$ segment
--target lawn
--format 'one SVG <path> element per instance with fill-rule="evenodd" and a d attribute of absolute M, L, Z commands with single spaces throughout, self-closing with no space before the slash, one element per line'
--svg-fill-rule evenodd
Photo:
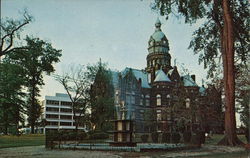
<path fill-rule="evenodd" d="M 35 146 L 44 145 L 45 143 L 45 136 L 40 134 L 31 134 L 29 135 L 13 136 L 0 136 L 0 148 L 16 147 L 27 146 Z"/>
<path fill-rule="evenodd" d="M 210 138 L 212 139 L 207 139 L 205 143 L 205 144 L 212 145 L 216 145 L 223 137 L 223 135 L 221 134 L 215 134 Z M 243 143 L 247 143 L 245 135 L 238 135 L 238 137 Z"/>

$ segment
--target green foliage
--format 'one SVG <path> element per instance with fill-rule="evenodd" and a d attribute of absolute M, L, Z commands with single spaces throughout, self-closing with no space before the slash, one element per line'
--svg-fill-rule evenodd
<path fill-rule="evenodd" d="M 33 21 L 33 17 L 26 11 L 28 10 L 24 10 L 22 14 L 22 18 L 17 20 L 16 20 L 9 18 L 1 18 L 0 22 L 1 32 L 0 37 L 1 35 L 0 50 L 0 57 L 4 55 L 8 54 L 15 51 L 16 50 L 20 49 L 24 49 L 24 47 L 20 46 L 21 47 L 17 47 L 14 45 L 15 41 L 20 40 L 20 33 L 26 25 Z"/>
<path fill-rule="evenodd" d="M 32 133 L 34 133 L 34 127 L 37 122 L 37 120 L 41 113 L 41 106 L 38 100 L 39 95 L 40 91 L 40 86 L 44 85 L 43 77 L 44 73 L 49 74 L 55 71 L 53 64 L 59 62 L 59 58 L 61 55 L 61 50 L 57 50 L 49 43 L 39 39 L 40 38 L 31 38 L 27 36 L 25 40 L 26 40 L 26 44 L 25 49 L 15 50 L 15 52 L 8 54 L 5 60 L 17 65 L 23 68 L 25 80 L 26 80 L 25 85 L 27 88 L 28 93 L 27 100 L 27 109 L 28 121 L 31 126 Z"/>
<path fill-rule="evenodd" d="M 101 61 L 97 63 L 97 65 L 87 67 L 88 71 L 87 72 L 89 75 L 89 79 L 93 79 L 93 83 L 91 89 L 90 95 L 91 115 L 91 120 L 94 124 L 98 130 L 106 131 L 109 130 L 104 127 L 110 127 L 110 125 L 107 125 L 111 123 L 108 121 L 114 117 L 114 97 L 113 99 L 114 93 L 114 88 L 112 82 L 112 76 L 111 71 L 106 68 L 105 63 L 104 65 Z"/>
<path fill-rule="evenodd" d="M 141 135 L 141 139 L 143 143 L 147 143 L 148 141 L 149 135 L 143 134 L 145 135 Z"/>
<path fill-rule="evenodd" d="M 6 61 L 3 61 L 0 65 L 0 131 L 4 132 L 5 134 L 10 133 L 14 134 L 18 134 L 19 122 L 24 122 L 24 116 L 23 118 L 24 110 L 24 101 L 23 99 L 25 95 L 22 91 L 22 87 L 25 83 L 24 72 L 22 68 L 18 65 L 12 64 Z M 10 127 L 15 127 L 14 130 L 10 130 Z"/>
<path fill-rule="evenodd" d="M 36 134 L 34 135 L 29 135 L 13 136 L 0 136 L 0 147 L 1 149 L 4 148 L 18 147 L 29 146 L 40 146 L 45 144 L 45 137 L 44 135 Z"/>
<path fill-rule="evenodd" d="M 168 0 L 156 0 L 152 8 L 158 11 L 167 18 L 173 13 L 175 16 L 184 18 L 186 23 L 194 23 L 198 20 L 202 19 L 204 22 L 198 30 L 193 33 L 193 38 L 190 43 L 189 48 L 193 49 L 195 54 L 199 54 L 199 63 L 204 63 L 204 68 L 208 68 L 208 77 L 212 78 L 217 77 L 221 72 L 221 44 L 222 28 L 224 25 L 223 21 L 223 17 L 222 0 L 215 1 L 215 2 L 207 0 L 178 0 L 174 1 Z M 250 50 L 249 41 L 250 43 L 249 32 L 249 26 L 250 22 L 247 17 L 249 17 L 249 2 L 247 1 L 236 0 L 231 2 L 231 9 L 233 17 L 234 25 L 235 42 L 236 62 L 240 65 L 247 61 L 247 55 Z"/>
<path fill-rule="evenodd" d="M 96 139 L 108 139 L 109 137 L 109 135 L 107 133 L 103 132 L 92 132 L 94 133 L 90 133 L 89 138 L 89 139 L 93 139 L 91 140 Z"/>

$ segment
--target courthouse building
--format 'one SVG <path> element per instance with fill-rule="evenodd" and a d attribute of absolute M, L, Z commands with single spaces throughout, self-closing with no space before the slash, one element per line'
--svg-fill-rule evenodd
<path fill-rule="evenodd" d="M 170 128 L 176 128 L 180 123 L 185 123 L 185 128 L 196 128 L 196 129 L 200 128 L 207 131 L 213 130 L 215 132 L 223 132 L 223 118 L 221 92 L 214 88 L 214 86 L 210 85 L 206 88 L 202 85 L 197 85 L 195 75 L 186 74 L 182 76 L 179 74 L 177 66 L 171 63 L 171 53 L 168 40 L 167 38 L 161 29 L 161 23 L 159 19 L 156 20 L 154 33 L 150 37 L 148 43 L 148 54 L 146 58 L 146 68 L 142 70 L 131 68 L 125 68 L 122 72 L 112 71 L 114 90 L 115 105 L 118 110 L 123 103 L 127 110 L 127 119 L 134 119 L 135 129 L 136 132 L 149 132 L 151 128 L 147 126 L 147 122 L 146 114 L 149 110 L 153 111 L 152 119 L 155 119 L 157 125 L 156 130 L 160 132 L 174 130 Z"/>

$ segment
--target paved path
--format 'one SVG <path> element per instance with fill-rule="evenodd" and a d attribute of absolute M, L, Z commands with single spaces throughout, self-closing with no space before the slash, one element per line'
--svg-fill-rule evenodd
<path fill-rule="evenodd" d="M 187 150 L 171 152 L 112 152 L 98 151 L 76 150 L 51 150 L 47 149 L 43 146 L 20 147 L 10 148 L 6 148 L 0 149 L 0 158 L 159 158 L 157 157 L 163 158 L 188 157 L 201 156 L 219 153 L 223 153 L 226 155 L 230 155 L 230 153 L 235 152 L 244 152 L 245 148 L 233 147 L 216 146 L 210 145 L 205 145 L 207 146 L 203 146 L 201 149 L 195 150 Z M 246 153 L 244 157 L 240 156 L 240 158 L 247 158 Z"/>
<path fill-rule="evenodd" d="M 30 147 L 24 147 L 8 148 L 0 149 L 0 158 L 119 158 L 121 157 L 108 152 L 92 151 L 83 151 L 77 150 L 79 151 L 67 150 L 49 150 L 44 148 L 46 147 L 42 146 L 32 146 Z"/>

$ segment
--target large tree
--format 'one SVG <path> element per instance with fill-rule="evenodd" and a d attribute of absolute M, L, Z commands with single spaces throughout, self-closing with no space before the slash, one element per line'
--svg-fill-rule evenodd
<path fill-rule="evenodd" d="M 236 132 L 235 105 L 235 70 L 236 72 L 235 64 L 236 60 L 243 62 L 246 61 L 246 55 L 249 51 L 249 34 L 248 35 L 249 27 L 249 20 L 246 19 L 249 18 L 248 1 L 234 0 L 236 1 L 224 0 L 156 0 L 154 8 L 159 10 L 162 15 L 166 15 L 167 17 L 172 13 L 178 16 L 184 17 L 186 23 L 194 23 L 199 19 L 203 19 L 204 23 L 194 34 L 194 37 L 190 44 L 190 48 L 192 48 L 195 53 L 200 53 L 200 57 L 199 61 L 204 63 L 205 67 L 209 67 L 209 75 L 216 69 L 217 63 L 222 56 L 222 61 L 224 78 L 223 79 L 224 83 L 225 105 L 225 137 L 218 144 L 231 145 L 242 144 L 237 137 Z M 237 58 L 235 60 L 235 54 Z"/>
<path fill-rule="evenodd" d="M 10 131 L 10 127 L 14 127 L 15 130 L 11 132 L 17 134 L 18 134 L 19 123 L 24 122 L 23 113 L 24 115 L 24 93 L 22 92 L 22 88 L 25 84 L 25 80 L 23 76 L 24 72 L 22 68 L 20 66 L 9 63 L 8 62 L 4 60 L 3 63 L 0 63 L 0 123 L 0 127 L 2 127 L 2 130 L 4 134 L 8 134 Z"/>
<path fill-rule="evenodd" d="M 19 49 L 14 51 L 14 53 L 9 53 L 5 58 L 9 58 L 12 63 L 20 65 L 24 69 L 25 73 L 26 85 L 28 94 L 27 103 L 27 109 L 28 121 L 31 127 L 31 133 L 34 133 L 34 128 L 41 113 L 41 106 L 38 100 L 38 98 L 40 95 L 40 88 L 43 84 L 44 86 L 44 81 L 43 77 L 45 72 L 48 75 L 53 72 L 55 71 L 54 64 L 55 63 L 59 62 L 59 58 L 61 55 L 61 50 L 58 50 L 52 47 L 51 43 L 46 42 L 38 38 L 32 38 L 27 36 L 25 40 L 26 42 L 26 46 L 25 44 L 26 49 Z"/>
<path fill-rule="evenodd" d="M 113 119 L 114 115 L 114 89 L 112 81 L 112 75 L 111 71 L 107 69 L 106 64 L 105 64 L 100 61 L 95 65 L 86 67 L 88 68 L 87 74 L 92 81 L 92 83 L 90 96 L 91 98 L 90 102 L 91 110 L 91 120 L 92 122 L 95 126 L 97 130 L 106 131 L 111 128 L 110 120 Z"/>
<path fill-rule="evenodd" d="M 78 131 L 78 127 L 81 125 L 85 125 L 88 120 L 88 112 L 90 96 L 89 94 L 90 88 L 90 83 L 85 71 L 84 67 L 80 65 L 76 66 L 72 65 L 69 71 L 64 73 L 62 76 L 58 75 L 56 76 L 56 80 L 63 86 L 69 97 L 71 101 L 71 106 L 73 113 L 73 117 L 75 124 L 75 128 L 76 134 Z"/>
<path fill-rule="evenodd" d="M 25 26 L 31 22 L 33 18 L 32 17 L 27 11 L 28 10 L 24 10 L 22 14 L 22 19 L 16 20 L 9 18 L 1 18 L 0 23 L 0 34 L 1 38 L 0 43 L 0 57 L 16 50 L 25 49 L 25 47 L 23 46 L 18 46 L 15 42 L 15 40 L 20 39 L 20 33 Z"/>

